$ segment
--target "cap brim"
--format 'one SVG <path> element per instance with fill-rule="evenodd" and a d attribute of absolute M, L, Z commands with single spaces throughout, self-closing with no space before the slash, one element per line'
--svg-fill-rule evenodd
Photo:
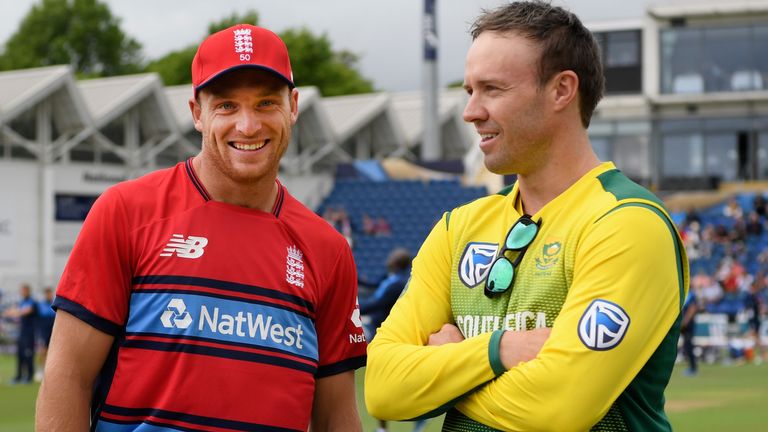
<path fill-rule="evenodd" d="M 289 87 L 291 89 L 295 88 L 295 84 L 288 78 L 279 72 L 271 68 L 265 66 L 252 64 L 245 64 L 241 65 L 235 66 L 223 70 L 210 77 L 205 81 L 194 88 L 195 95 L 197 95 L 198 91 L 204 88 L 216 80 L 224 75 L 237 70 L 246 69 L 255 69 L 270 72 L 285 82 Z"/>

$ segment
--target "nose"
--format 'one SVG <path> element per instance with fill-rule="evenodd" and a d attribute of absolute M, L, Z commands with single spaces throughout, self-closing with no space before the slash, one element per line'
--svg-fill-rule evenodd
<path fill-rule="evenodd" d="M 480 97 L 477 93 L 474 93 L 470 95 L 463 112 L 463 118 L 465 122 L 472 123 L 479 121 L 487 120 L 487 112 L 482 103 Z"/>
<path fill-rule="evenodd" d="M 241 110 L 238 117 L 236 125 L 237 132 L 246 137 L 255 135 L 262 127 L 262 122 L 258 114 L 249 110 Z"/>

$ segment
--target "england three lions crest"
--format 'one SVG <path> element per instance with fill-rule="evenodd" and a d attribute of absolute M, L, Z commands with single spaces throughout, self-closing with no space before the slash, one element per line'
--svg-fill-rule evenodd
<path fill-rule="evenodd" d="M 463 253 L 459 264 L 458 271 L 460 279 L 467 287 L 471 288 L 475 287 L 485 280 L 486 277 L 498 249 L 498 245 L 491 243 L 474 243 L 468 243 Z"/>
<path fill-rule="evenodd" d="M 304 288 L 304 277 L 303 254 L 295 245 L 287 247 L 286 268 L 286 281 L 290 284 L 300 288 Z"/>

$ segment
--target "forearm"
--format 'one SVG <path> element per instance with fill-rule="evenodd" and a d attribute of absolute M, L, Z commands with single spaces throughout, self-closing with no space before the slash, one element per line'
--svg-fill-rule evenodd
<path fill-rule="evenodd" d="M 333 432 L 337 431 L 354 432 L 362 432 L 361 421 L 357 409 L 357 404 L 355 394 L 354 371 L 349 371 L 323 378 L 317 380 L 313 406 L 311 428 L 311 432 Z"/>
<path fill-rule="evenodd" d="M 382 328 L 369 348 L 368 364 L 366 370 L 366 405 L 370 413 L 375 417 L 387 420 L 406 420 L 421 416 L 442 407 L 496 377 L 490 365 L 489 352 L 490 332 L 458 343 L 452 343 L 439 346 L 425 346 L 399 341 Z"/>
<path fill-rule="evenodd" d="M 88 431 L 90 423 L 90 407 L 95 379 L 101 369 L 114 338 L 97 330 L 64 311 L 57 312 L 46 362 L 45 374 L 36 405 L 36 432 L 76 432 Z"/>
<path fill-rule="evenodd" d="M 676 250 L 673 243 L 677 239 L 650 213 L 631 208 L 637 220 L 612 220 L 608 216 L 595 230 L 583 243 L 567 298 L 553 326 L 551 335 L 536 359 L 521 364 L 461 400 L 456 408 L 479 422 L 501 430 L 588 430 L 603 418 L 617 399 L 622 396 L 622 407 L 635 413 L 663 410 L 663 390 L 669 379 L 676 354 L 681 301 L 686 296 L 687 278 L 684 254 Z M 655 227 L 656 232 L 649 228 L 639 237 L 624 226 Z"/>
<path fill-rule="evenodd" d="M 71 370 L 66 370 L 54 361 L 49 360 L 46 364 L 46 375 L 41 386 L 36 406 L 35 428 L 37 432 L 79 432 L 88 431 L 90 424 L 90 403 L 92 395 L 92 387 L 86 383 Z"/>

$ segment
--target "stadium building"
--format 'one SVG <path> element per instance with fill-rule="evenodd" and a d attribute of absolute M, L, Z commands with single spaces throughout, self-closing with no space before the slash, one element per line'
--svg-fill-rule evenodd
<path fill-rule="evenodd" d="M 735 2 L 712 5 L 697 4 L 653 7 L 637 20 L 589 24 L 602 47 L 608 95 L 599 105 L 588 132 L 600 159 L 613 161 L 632 178 L 658 191 L 715 189 L 724 183 L 768 180 L 768 2 Z M 78 81 L 69 66 L 0 72 L 0 289 L 10 291 L 26 280 L 37 286 L 56 284 L 90 204 L 108 186 L 175 163 L 197 153 L 201 137 L 194 129 L 187 104 L 192 86 L 164 87 L 157 75 L 147 74 Z M 388 213 L 394 234 L 390 242 L 418 245 L 442 210 L 502 185 L 502 178 L 485 173 L 474 130 L 460 118 L 466 99 L 463 89 L 445 89 L 440 92 L 439 121 L 443 161 L 425 166 L 418 161 L 423 133 L 421 92 L 381 93 L 325 98 L 314 87 L 301 87 L 299 117 L 281 169 L 281 179 L 297 197 L 315 210 L 345 202 L 347 191 L 363 197 L 376 193 L 420 202 L 423 196 L 439 197 L 410 219 L 399 214 L 413 210 L 386 204 L 375 211 Z M 375 276 L 390 245 L 383 240 L 360 239 L 353 247 L 358 264 Z M 356 224 L 374 202 L 352 197 L 357 204 L 349 204 L 350 217 Z M 349 176 L 371 180 L 371 187 L 354 185 Z M 397 182 L 391 179 L 421 179 Z"/>

